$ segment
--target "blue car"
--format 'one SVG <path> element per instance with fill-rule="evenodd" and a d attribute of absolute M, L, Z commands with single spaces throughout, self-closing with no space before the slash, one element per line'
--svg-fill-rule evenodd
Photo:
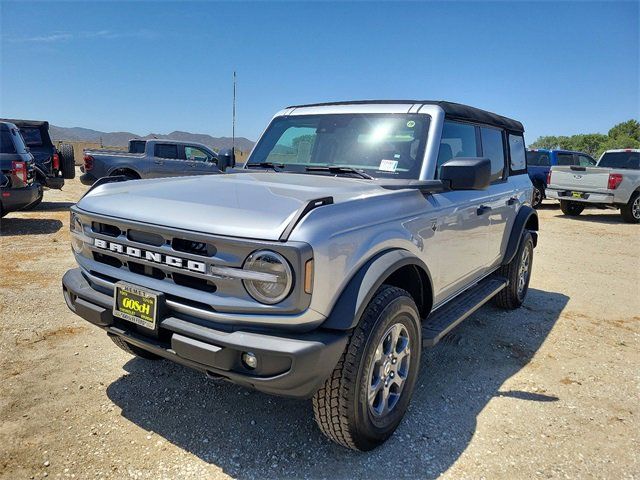
<path fill-rule="evenodd" d="M 526 154 L 527 158 L 527 171 L 534 187 L 533 198 L 532 203 L 534 208 L 538 207 L 546 197 L 545 190 L 547 186 L 547 180 L 549 172 L 552 166 L 569 166 L 573 165 L 586 166 L 595 166 L 597 162 L 589 155 L 583 152 L 553 149 L 529 149 Z"/>

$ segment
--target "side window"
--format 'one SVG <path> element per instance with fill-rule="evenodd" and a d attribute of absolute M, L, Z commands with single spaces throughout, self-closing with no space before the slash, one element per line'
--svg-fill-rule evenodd
<path fill-rule="evenodd" d="M 527 159 L 524 139 L 522 135 L 510 134 L 508 136 L 510 164 L 510 175 L 519 174 L 523 174 L 527 172 Z"/>
<path fill-rule="evenodd" d="M 595 166 L 596 162 L 594 159 L 586 155 L 578 155 L 579 163 L 580 166 L 584 166 L 588 167 L 591 166 Z"/>
<path fill-rule="evenodd" d="M 504 175 L 505 163 L 505 156 L 502 131 L 497 129 L 491 128 L 481 127 L 481 135 L 483 155 L 491 160 L 491 181 L 494 182 L 502 179 Z"/>
<path fill-rule="evenodd" d="M 575 164 L 574 156 L 573 154 L 565 153 L 558 153 L 557 156 L 557 164 L 561 166 L 570 166 Z"/>
<path fill-rule="evenodd" d="M 185 154 L 186 160 L 195 161 L 200 161 L 205 162 L 211 160 L 210 155 L 200 149 L 195 147 L 185 146 Z"/>
<path fill-rule="evenodd" d="M 308 127 L 290 127 L 284 131 L 267 157 L 265 161 L 276 163 L 310 163 L 314 144 L 315 144 L 317 135 L 316 128 Z"/>
<path fill-rule="evenodd" d="M 460 123 L 449 121 L 445 121 L 443 127 L 437 162 L 437 175 L 438 177 L 441 165 L 450 160 L 457 157 L 477 157 L 477 146 L 475 128 L 473 125 Z"/>
<path fill-rule="evenodd" d="M 0 130 L 0 153 L 15 154 L 16 152 L 11 133 L 7 130 L 2 129 L 4 130 Z"/>
<path fill-rule="evenodd" d="M 156 144 L 154 150 L 154 155 L 157 157 L 171 159 L 179 159 L 177 145 L 173 144 L 174 145 L 168 144 Z"/>

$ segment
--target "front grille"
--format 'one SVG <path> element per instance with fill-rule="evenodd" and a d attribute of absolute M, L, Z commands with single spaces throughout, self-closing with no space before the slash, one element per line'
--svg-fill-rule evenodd
<path fill-rule="evenodd" d="M 211 244 L 203 242 L 198 242 L 184 239 L 180 238 L 173 238 L 171 244 L 173 249 L 180 252 L 188 253 L 197 255 L 208 256 L 212 256 L 216 254 L 216 248 Z"/>
<path fill-rule="evenodd" d="M 128 261 L 127 264 L 128 268 L 131 272 L 149 277 L 160 280 L 164 280 L 167 276 L 162 270 L 156 267 L 145 265 L 132 261 Z"/>
<path fill-rule="evenodd" d="M 92 222 L 92 230 L 96 233 L 113 237 L 118 237 L 122 233 L 119 227 L 112 225 L 104 223 L 98 222 Z"/>
<path fill-rule="evenodd" d="M 127 238 L 131 240 L 136 242 L 159 247 L 165 244 L 165 239 L 160 235 L 148 232 L 137 230 L 129 229 L 127 233 Z"/>
<path fill-rule="evenodd" d="M 119 259 L 113 256 L 97 252 L 93 252 L 93 257 L 95 261 L 117 268 L 121 268 L 123 264 Z"/>
<path fill-rule="evenodd" d="M 192 288 L 210 293 L 214 293 L 217 289 L 216 285 L 210 281 L 203 279 L 179 273 L 174 272 L 172 275 L 173 280 L 176 284 L 187 287 Z"/>

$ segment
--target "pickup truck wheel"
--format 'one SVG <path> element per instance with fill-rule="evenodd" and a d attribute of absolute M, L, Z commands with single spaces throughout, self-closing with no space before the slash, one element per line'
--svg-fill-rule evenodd
<path fill-rule="evenodd" d="M 156 360 L 161 359 L 161 357 L 145 350 L 134 345 L 132 345 L 123 340 L 121 337 L 113 335 L 108 335 L 114 343 L 123 350 L 128 353 L 145 359 L 152 360 Z"/>
<path fill-rule="evenodd" d="M 570 216 L 577 216 L 581 214 L 585 207 L 582 204 L 575 202 L 565 200 L 561 200 L 560 203 L 561 210 L 565 215 Z"/>
<path fill-rule="evenodd" d="M 544 196 L 543 190 L 539 187 L 538 186 L 534 186 L 533 188 L 532 205 L 533 208 L 538 208 L 542 203 Z"/>
<path fill-rule="evenodd" d="M 60 147 L 60 152 L 61 168 L 62 174 L 64 179 L 71 179 L 75 178 L 75 166 L 74 153 L 73 146 L 69 144 L 63 143 Z"/>
<path fill-rule="evenodd" d="M 419 368 L 421 349 L 421 334 L 419 313 L 414 301 L 406 290 L 383 284 L 365 310 L 358 325 L 353 331 L 345 351 L 331 375 L 313 397 L 313 406 L 316 422 L 321 430 L 328 438 L 341 445 L 354 450 L 368 451 L 381 444 L 392 435 L 404 416 L 414 389 Z"/>
<path fill-rule="evenodd" d="M 635 192 L 631 197 L 631 198 L 627 204 L 621 207 L 621 213 L 624 220 L 628 223 L 640 223 L 640 192 Z"/>
<path fill-rule="evenodd" d="M 508 280 L 508 285 L 497 294 L 494 298 L 494 303 L 498 306 L 505 309 L 515 309 L 520 307 L 524 301 L 528 290 L 532 267 L 534 246 L 532 237 L 530 231 L 525 231 L 521 240 L 519 248 L 516 254 L 509 264 L 501 266 L 499 273 Z"/>

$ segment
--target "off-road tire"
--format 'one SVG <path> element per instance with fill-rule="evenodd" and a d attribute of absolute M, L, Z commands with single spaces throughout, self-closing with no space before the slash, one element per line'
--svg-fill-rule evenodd
<path fill-rule="evenodd" d="M 494 298 L 494 302 L 498 307 L 509 310 L 519 308 L 524 301 L 527 295 L 533 261 L 533 254 L 534 248 L 532 234 L 526 230 L 522 236 L 518 250 L 512 260 L 507 264 L 500 267 L 497 273 L 508 280 L 508 285 L 497 294 Z M 529 249 L 529 256 L 528 273 L 524 287 L 520 292 L 519 285 L 520 271 L 523 255 L 526 249 Z"/>
<path fill-rule="evenodd" d="M 532 206 L 535 210 L 536 209 L 541 206 L 545 195 L 544 194 L 544 189 L 538 186 L 534 185 L 533 188 L 532 202 Z"/>
<path fill-rule="evenodd" d="M 421 334 L 419 313 L 414 301 L 406 290 L 384 284 L 377 292 L 366 308 L 358 324 L 351 333 L 347 346 L 333 372 L 323 385 L 315 394 L 312 401 L 315 419 L 322 433 L 336 443 L 353 450 L 368 451 L 378 446 L 391 436 L 401 421 L 411 399 L 419 368 L 421 349 Z M 396 404 L 386 416 L 376 419 L 370 411 L 367 395 L 371 377 L 371 364 L 378 345 L 390 327 L 399 323 L 409 334 L 409 366 L 404 385 Z"/>
<path fill-rule="evenodd" d="M 108 335 L 114 343 L 123 350 L 128 353 L 145 359 L 152 360 L 158 360 L 163 358 L 159 356 L 134 345 L 129 344 L 120 337 L 115 335 Z"/>
<path fill-rule="evenodd" d="M 635 192 L 631 197 L 628 203 L 622 206 L 620 210 L 622 216 L 625 222 L 630 223 L 640 223 L 640 192 Z"/>
<path fill-rule="evenodd" d="M 64 179 L 71 179 L 75 178 L 75 163 L 73 146 L 66 143 L 60 145 L 59 155 L 60 157 L 60 166 L 62 174 Z"/>
<path fill-rule="evenodd" d="M 584 210 L 585 206 L 579 203 L 565 200 L 560 200 L 560 206 L 561 210 L 565 215 L 570 216 L 579 216 L 582 212 Z"/>

